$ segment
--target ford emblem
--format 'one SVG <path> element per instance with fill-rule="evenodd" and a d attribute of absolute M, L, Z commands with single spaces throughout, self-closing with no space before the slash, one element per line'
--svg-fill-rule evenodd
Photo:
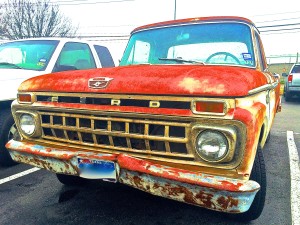
<path fill-rule="evenodd" d="M 97 78 L 92 78 L 88 80 L 88 84 L 89 88 L 97 89 L 101 89 L 107 87 L 107 86 L 112 79 L 113 81 L 113 78 L 103 77 L 95 77 Z"/>

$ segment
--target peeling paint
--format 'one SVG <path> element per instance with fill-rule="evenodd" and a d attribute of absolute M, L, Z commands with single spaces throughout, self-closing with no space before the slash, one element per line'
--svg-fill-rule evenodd
<path fill-rule="evenodd" d="M 127 170 L 121 170 L 119 180 L 120 182 L 152 194 L 155 195 L 175 200 L 202 207 L 218 211 L 226 212 L 231 213 L 239 213 L 244 212 L 248 210 L 254 198 L 256 192 L 242 192 L 240 193 L 224 191 L 219 192 L 211 188 L 207 188 L 196 185 L 188 184 L 176 181 L 172 181 L 162 178 L 155 177 L 147 174 L 141 174 Z"/>
<path fill-rule="evenodd" d="M 25 163 L 52 171 L 52 172 L 80 176 L 80 172 L 77 157 L 101 160 L 110 160 L 116 162 L 120 170 L 117 171 L 117 178 L 120 183 L 123 183 L 147 192 L 156 195 L 218 211 L 237 213 L 238 212 L 245 212 L 250 206 L 260 186 L 255 181 L 244 181 L 199 173 L 189 171 L 155 164 L 123 154 L 100 154 L 89 152 L 74 151 L 63 149 L 53 149 L 49 152 L 49 147 L 45 147 L 12 140 L 6 145 L 10 150 L 10 154 L 15 161 Z"/>
<path fill-rule="evenodd" d="M 199 92 L 201 91 L 205 93 L 215 93 L 220 94 L 224 93 L 225 87 L 224 89 L 224 84 L 214 84 L 210 83 L 207 79 L 201 80 L 196 79 L 194 78 L 190 78 L 186 77 L 180 82 L 178 86 L 185 90 L 189 91 L 190 93 Z"/>

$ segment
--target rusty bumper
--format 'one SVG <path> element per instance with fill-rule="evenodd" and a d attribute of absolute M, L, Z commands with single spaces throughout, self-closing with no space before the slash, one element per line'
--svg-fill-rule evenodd
<path fill-rule="evenodd" d="M 28 143 L 11 140 L 6 146 L 15 161 L 24 163 L 49 170 L 55 173 L 59 173 L 80 176 L 80 171 L 78 165 L 78 157 L 87 158 L 93 160 L 104 160 L 116 162 L 117 168 L 117 181 L 131 186 L 155 195 L 199 206 L 218 211 L 233 213 L 239 213 L 247 211 L 251 205 L 256 194 L 260 187 L 255 181 L 245 181 L 183 170 L 155 164 L 123 154 L 105 154 L 81 151 L 66 150 L 41 146 Z"/>

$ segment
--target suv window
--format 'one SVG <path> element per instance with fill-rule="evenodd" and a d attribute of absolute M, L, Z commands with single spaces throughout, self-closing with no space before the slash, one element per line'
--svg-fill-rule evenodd
<path fill-rule="evenodd" d="M 88 44 L 82 43 L 71 42 L 67 42 L 64 46 L 59 56 L 54 68 L 53 72 L 63 71 L 68 70 L 78 70 L 85 69 L 96 68 L 96 65 L 93 56 L 89 47 Z"/>
<path fill-rule="evenodd" d="M 23 41 L 8 42 L 0 45 L 0 68 L 19 68 L 24 69 L 41 71 L 45 70 L 59 42 L 60 41 L 54 40 L 27 40 Z"/>
<path fill-rule="evenodd" d="M 112 57 L 108 49 L 109 48 L 103 47 L 105 46 L 94 45 L 94 47 L 98 56 L 98 57 L 100 60 L 100 61 L 102 68 L 110 67 L 114 67 L 115 65 Z"/>
<path fill-rule="evenodd" d="M 294 65 L 294 67 L 292 69 L 291 73 L 300 73 L 300 65 Z"/>

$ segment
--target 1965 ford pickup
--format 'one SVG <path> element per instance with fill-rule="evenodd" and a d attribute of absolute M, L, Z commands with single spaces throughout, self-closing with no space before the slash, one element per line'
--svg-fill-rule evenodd
<path fill-rule="evenodd" d="M 259 31 L 250 20 L 238 17 L 203 17 L 163 22 L 140 27 L 133 30 L 119 67 L 64 72 L 32 78 L 22 83 L 18 90 L 18 99 L 12 104 L 12 112 L 21 137 L 8 142 L 6 146 L 14 160 L 47 169 L 57 174 L 58 180 L 66 185 L 85 182 L 86 178 L 108 180 L 122 183 L 156 195 L 231 214 L 242 220 L 253 220 L 259 217 L 263 209 L 266 192 L 266 173 L 262 150 L 267 139 L 276 113 L 281 109 L 278 80 L 268 70 Z"/>

